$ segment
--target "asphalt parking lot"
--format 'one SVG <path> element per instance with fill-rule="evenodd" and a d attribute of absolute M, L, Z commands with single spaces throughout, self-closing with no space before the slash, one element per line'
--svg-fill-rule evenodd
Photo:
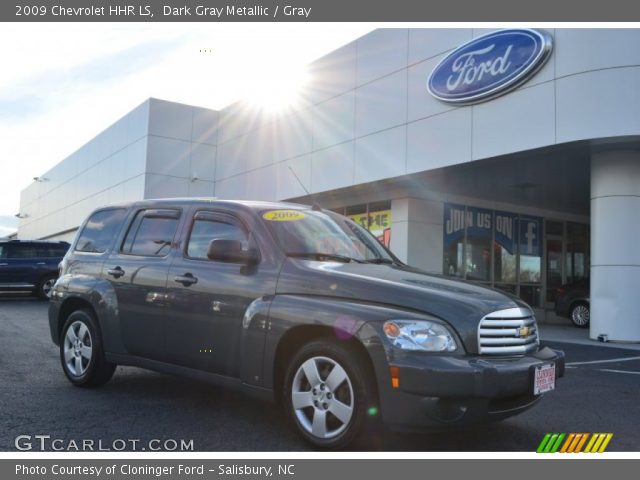
<path fill-rule="evenodd" d="M 46 304 L 26 297 L 0 295 L 0 451 L 16 451 L 16 437 L 44 435 L 63 440 L 56 445 L 66 445 L 71 441 L 93 440 L 96 450 L 99 440 L 103 448 L 122 444 L 115 441 L 133 439 L 140 450 L 152 440 L 161 440 L 153 444 L 157 447 L 166 439 L 191 441 L 195 451 L 300 451 L 309 449 L 286 424 L 277 406 L 205 384 L 130 367 L 119 367 L 111 381 L 101 389 L 90 390 L 73 387 L 66 379 L 60 367 L 57 347 L 50 341 Z M 534 451 L 546 432 L 612 432 L 614 436 L 606 451 L 640 451 L 640 407 L 640 351 L 554 342 L 547 342 L 550 347 L 565 350 L 568 364 L 566 376 L 558 382 L 557 389 L 534 408 L 521 415 L 499 423 L 467 431 L 424 434 L 404 434 L 379 431 L 354 447 L 359 450 L 390 451 Z"/>

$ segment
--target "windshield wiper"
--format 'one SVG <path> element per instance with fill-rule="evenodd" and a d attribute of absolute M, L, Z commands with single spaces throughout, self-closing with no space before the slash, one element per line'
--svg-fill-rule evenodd
<path fill-rule="evenodd" d="M 312 252 L 288 252 L 286 255 L 293 258 L 307 258 L 321 261 L 330 260 L 340 261 L 346 263 L 353 261 L 360 263 L 362 263 L 362 260 L 355 259 L 350 257 L 337 254 L 328 253 Z"/>
<path fill-rule="evenodd" d="M 401 266 L 401 264 L 395 260 L 387 258 L 379 257 L 378 258 L 365 260 L 365 263 L 379 264 L 383 264 L 396 265 Z"/>

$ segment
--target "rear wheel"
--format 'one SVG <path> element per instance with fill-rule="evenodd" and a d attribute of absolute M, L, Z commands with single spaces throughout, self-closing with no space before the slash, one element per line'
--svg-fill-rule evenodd
<path fill-rule="evenodd" d="M 57 280 L 57 275 L 47 275 L 41 279 L 37 287 L 36 292 L 37 296 L 42 300 L 49 300 L 53 287 Z"/>
<path fill-rule="evenodd" d="M 328 339 L 314 341 L 306 345 L 294 355 L 285 376 L 283 398 L 287 416 L 304 439 L 318 447 L 335 449 L 344 447 L 356 439 L 363 430 L 366 419 L 368 404 L 375 396 L 375 391 L 370 370 L 358 352 L 346 345 Z"/>
<path fill-rule="evenodd" d="M 107 382 L 113 375 L 116 365 L 110 363 L 105 360 L 99 329 L 92 313 L 87 310 L 77 310 L 69 316 L 63 328 L 60 344 L 60 356 L 63 369 L 68 379 L 76 386 L 89 387 L 99 386 Z"/>
<path fill-rule="evenodd" d="M 572 305 L 569 315 L 570 319 L 574 325 L 579 328 L 587 328 L 590 323 L 590 309 L 588 304 L 583 302 Z"/>

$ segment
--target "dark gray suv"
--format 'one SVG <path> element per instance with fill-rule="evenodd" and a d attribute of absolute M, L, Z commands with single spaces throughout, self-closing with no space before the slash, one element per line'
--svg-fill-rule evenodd
<path fill-rule="evenodd" d="M 498 291 L 429 274 L 403 264 L 367 231 L 349 219 L 330 211 L 295 204 L 194 199 L 165 199 L 101 208 L 88 217 L 62 264 L 62 274 L 54 288 L 49 313 L 52 340 L 59 346 L 62 369 L 75 386 L 95 387 L 108 381 L 118 363 L 188 376 L 239 390 L 281 403 L 291 423 L 305 439 L 319 447 L 342 448 L 365 430 L 365 424 L 378 419 L 396 429 L 446 428 L 506 418 L 535 405 L 565 372 L 563 353 L 540 346 L 535 318 L 527 304 Z"/>

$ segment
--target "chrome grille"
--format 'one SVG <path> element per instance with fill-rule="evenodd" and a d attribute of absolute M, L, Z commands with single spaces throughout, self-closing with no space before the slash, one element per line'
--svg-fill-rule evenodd
<path fill-rule="evenodd" d="M 480 354 L 489 355 L 523 355 L 537 350 L 539 345 L 538 331 L 535 317 L 530 310 L 523 308 L 511 308 L 490 313 L 481 319 L 478 330 L 478 345 Z"/>

